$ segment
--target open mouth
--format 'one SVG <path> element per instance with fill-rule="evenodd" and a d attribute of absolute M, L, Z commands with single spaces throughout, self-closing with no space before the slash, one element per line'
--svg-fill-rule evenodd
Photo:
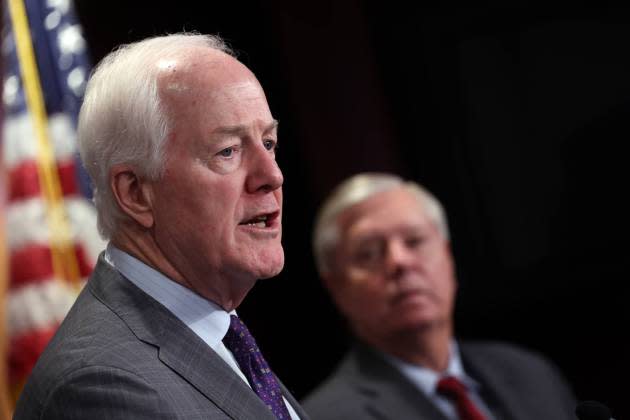
<path fill-rule="evenodd" d="M 277 212 L 259 214 L 238 224 L 243 225 L 250 226 L 258 228 L 266 228 L 275 226 L 277 224 L 277 220 L 279 215 L 279 211 L 275 211 Z"/>

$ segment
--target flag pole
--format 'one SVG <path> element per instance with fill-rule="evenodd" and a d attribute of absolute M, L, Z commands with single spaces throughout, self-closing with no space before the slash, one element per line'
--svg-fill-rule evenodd
<path fill-rule="evenodd" d="M 6 308 L 9 284 L 8 254 L 5 229 L 6 227 L 6 191 L 4 182 L 6 174 L 4 166 L 2 162 L 2 152 L 0 149 L 0 182 L 4 183 L 0 187 L 0 308 Z M 2 361 L 0 364 L 0 420 L 9 420 L 11 416 L 11 412 L 9 400 L 10 392 L 7 361 L 8 347 L 8 341 L 6 309 L 0 313 L 0 356 Z M 3 91 L 0 86 L 0 93 Z"/>
<path fill-rule="evenodd" d="M 2 362 L 0 366 L 0 420 L 10 419 L 9 386 L 7 367 L 7 360 L 8 340 L 5 310 L 0 315 L 0 354 Z M 5 226 L 5 219 L 4 215 L 5 205 L 4 188 L 0 188 L 0 194 L 3 194 L 0 198 L 0 206 L 2 214 L 0 218 L 0 307 L 6 308 L 6 304 L 8 287 L 8 262 L 6 245 Z M 4 179 L 4 171 L 0 164 L 0 179 Z"/>

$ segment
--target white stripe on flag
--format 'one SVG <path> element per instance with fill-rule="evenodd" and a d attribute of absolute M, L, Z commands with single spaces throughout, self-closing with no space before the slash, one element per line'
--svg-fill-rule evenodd
<path fill-rule="evenodd" d="M 48 279 L 40 283 L 27 285 L 8 294 L 7 305 L 7 323 L 9 335 L 13 336 L 39 329 L 49 328 L 62 321 L 77 297 L 77 291 L 69 284 L 53 279 Z"/>
<path fill-rule="evenodd" d="M 10 170 L 25 161 L 35 161 L 37 158 L 37 151 L 32 119 L 28 113 L 23 113 L 19 115 L 6 118 L 4 123 L 3 144 L 4 161 L 7 169 Z M 49 132 L 56 158 L 60 161 L 73 159 L 76 152 L 76 133 L 73 127 L 72 122 L 68 116 L 64 114 L 55 114 L 48 117 Z"/>
<path fill-rule="evenodd" d="M 40 196 L 12 203 L 6 209 L 7 224 L 9 228 L 6 234 L 10 250 L 19 249 L 30 244 L 50 244 L 50 231 L 42 198 Z M 64 203 L 69 222 L 71 237 L 75 243 L 80 243 L 84 246 L 88 257 L 92 262 L 96 261 L 98 255 L 105 247 L 106 243 L 99 236 L 96 227 L 96 212 L 93 206 L 82 196 L 72 196 L 65 199 Z"/>

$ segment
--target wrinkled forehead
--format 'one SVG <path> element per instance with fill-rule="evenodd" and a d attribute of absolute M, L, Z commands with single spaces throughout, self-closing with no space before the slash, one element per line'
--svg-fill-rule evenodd
<path fill-rule="evenodd" d="M 264 92 L 254 75 L 249 69 L 232 57 L 220 51 L 209 49 L 194 49 L 175 58 L 166 57 L 156 64 L 159 66 L 158 87 L 161 104 L 170 121 L 172 130 L 202 130 L 196 134 L 209 133 L 221 126 L 251 125 L 258 121 L 269 123 L 272 119 Z"/>

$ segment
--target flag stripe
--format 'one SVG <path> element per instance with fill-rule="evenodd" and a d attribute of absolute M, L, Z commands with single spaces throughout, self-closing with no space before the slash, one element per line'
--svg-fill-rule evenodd
<path fill-rule="evenodd" d="M 41 197 L 35 197 L 30 199 L 12 203 L 7 209 L 6 213 L 7 225 L 12 227 L 6 234 L 10 250 L 23 248 L 31 243 L 48 243 L 51 239 L 44 209 L 45 203 Z M 96 261 L 97 256 L 103 248 L 103 242 L 96 233 L 94 208 L 83 196 L 73 196 L 66 199 L 64 203 L 71 223 L 73 241 L 82 243 L 92 261 Z"/>
<path fill-rule="evenodd" d="M 24 334 L 11 337 L 8 357 L 10 365 L 9 374 L 9 379 L 10 383 L 20 383 L 27 377 L 38 358 L 56 331 L 58 324 L 53 324 L 46 328 L 30 331 Z"/>
<path fill-rule="evenodd" d="M 37 159 L 37 148 L 34 139 L 33 123 L 32 119 L 28 113 L 18 113 L 20 114 L 14 115 L 4 122 L 3 151 L 3 157 L 6 169 L 11 169 L 24 161 Z M 76 133 L 74 129 L 72 120 L 67 115 L 60 113 L 55 113 L 50 116 L 49 121 L 49 137 L 52 142 L 55 156 L 57 161 L 69 161 L 74 159 L 76 155 Z"/>
<path fill-rule="evenodd" d="M 17 289 L 22 287 L 27 284 L 43 282 L 54 276 L 55 274 L 52 263 L 51 253 L 51 247 L 47 245 L 37 244 L 31 244 L 23 248 L 12 252 L 10 258 L 10 270 L 12 281 L 9 289 Z M 88 276 L 91 270 L 91 261 L 87 258 L 86 253 L 82 245 L 76 244 L 74 248 L 79 268 L 79 273 L 82 278 Z"/>
<path fill-rule="evenodd" d="M 15 201 L 37 196 L 41 196 L 41 191 L 36 162 L 32 161 L 26 161 L 11 170 L 9 176 L 10 181 L 9 190 L 9 201 Z M 57 163 L 58 176 L 60 181 L 63 196 L 79 194 L 79 189 L 76 177 L 76 165 L 74 161 L 60 162 Z"/>
<path fill-rule="evenodd" d="M 31 284 L 17 290 L 10 291 L 8 306 L 8 328 L 11 336 L 17 336 L 27 334 L 31 331 L 45 329 L 54 324 L 61 322 L 67 312 L 78 295 L 78 291 L 66 283 L 51 277 L 47 281 L 37 284 Z"/>

